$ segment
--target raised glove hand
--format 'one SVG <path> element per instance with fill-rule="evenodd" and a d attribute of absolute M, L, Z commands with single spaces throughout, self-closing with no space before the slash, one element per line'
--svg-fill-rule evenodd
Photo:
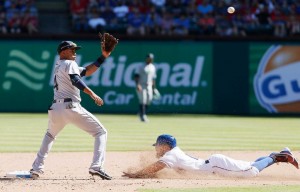
<path fill-rule="evenodd" d="M 110 55 L 110 54 L 114 49 L 115 47 L 118 43 L 118 39 L 117 39 L 113 36 L 108 33 L 104 33 L 103 36 L 100 32 L 99 34 L 100 40 L 101 40 L 101 44 L 102 52 L 105 54 Z"/>

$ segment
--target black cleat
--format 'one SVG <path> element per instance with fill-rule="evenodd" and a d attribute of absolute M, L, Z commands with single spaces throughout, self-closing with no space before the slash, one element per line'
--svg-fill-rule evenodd
<path fill-rule="evenodd" d="M 98 176 L 104 180 L 111 180 L 112 178 L 112 177 L 105 173 L 106 172 L 102 169 L 97 170 L 93 169 L 89 169 L 89 175 L 90 173 L 93 177 L 94 175 Z"/>
<path fill-rule="evenodd" d="M 31 178 L 35 180 L 39 178 L 40 176 L 40 175 L 44 173 L 42 170 L 36 171 L 32 169 L 30 171 Z"/>

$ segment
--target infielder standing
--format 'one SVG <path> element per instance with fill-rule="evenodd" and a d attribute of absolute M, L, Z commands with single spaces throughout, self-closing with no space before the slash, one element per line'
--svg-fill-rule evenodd
<path fill-rule="evenodd" d="M 257 176 L 259 172 L 260 172 L 267 167 L 275 163 L 282 162 L 290 163 L 299 169 L 298 162 L 294 157 L 289 148 L 284 148 L 281 152 L 277 153 L 272 153 L 268 156 L 259 158 L 256 161 L 252 162 L 237 160 L 231 158 L 220 154 L 215 154 L 209 157 L 207 160 L 195 158 L 185 154 L 177 145 L 176 140 L 173 136 L 165 134 L 159 136 L 155 144 L 153 144 L 155 147 L 157 156 L 159 160 L 151 165 L 141 170 L 134 173 L 130 173 L 124 172 L 124 177 L 134 178 L 153 177 L 155 173 L 167 167 L 169 168 L 200 172 L 213 173 L 219 174 L 225 176 L 248 177 L 252 177 Z"/>
<path fill-rule="evenodd" d="M 104 104 L 102 99 L 96 94 L 82 81 L 81 77 L 92 75 L 101 65 L 104 61 L 112 52 L 105 51 L 102 41 L 102 54 L 95 62 L 84 68 L 79 66 L 75 61 L 76 57 L 76 51 L 81 48 L 81 47 L 70 41 L 62 41 L 59 45 L 57 49 L 60 58 L 55 66 L 54 89 L 54 99 L 51 106 L 48 111 L 49 120 L 48 124 L 48 128 L 43 140 L 39 151 L 30 171 L 33 178 L 35 179 L 41 175 L 44 171 L 44 162 L 47 156 L 50 151 L 54 141 L 59 132 L 68 124 L 71 123 L 77 126 L 81 129 L 87 132 L 95 138 L 94 147 L 94 153 L 92 163 L 89 169 L 89 173 L 93 175 L 97 175 L 106 180 L 110 180 L 113 178 L 104 172 L 103 166 L 105 155 L 107 136 L 107 131 L 97 118 L 81 106 L 80 90 L 89 95 L 95 102 L 98 106 L 102 106 Z"/>
<path fill-rule="evenodd" d="M 147 110 L 153 99 L 153 90 L 155 89 L 156 69 L 153 63 L 152 63 L 154 59 L 154 55 L 152 53 L 148 53 L 146 57 L 145 64 L 140 66 L 137 70 L 135 74 L 136 90 L 139 102 L 139 116 L 141 121 L 143 122 L 147 122 L 149 121 L 146 114 Z"/>

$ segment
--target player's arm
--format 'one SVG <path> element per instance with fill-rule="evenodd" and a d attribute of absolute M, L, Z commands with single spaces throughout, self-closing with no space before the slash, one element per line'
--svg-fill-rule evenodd
<path fill-rule="evenodd" d="M 104 62 L 107 57 L 112 53 L 110 52 L 108 52 L 103 49 L 102 50 L 102 55 L 94 62 L 86 67 L 85 68 L 81 73 L 80 75 L 83 76 L 89 76 L 93 74 Z"/>
<path fill-rule="evenodd" d="M 78 74 L 71 74 L 69 75 L 71 80 L 72 84 L 73 85 L 87 94 L 94 100 L 97 105 L 102 106 L 103 104 L 103 100 L 97 95 L 86 85 Z"/>
<path fill-rule="evenodd" d="M 154 176 L 154 174 L 163 169 L 166 167 L 166 164 L 160 161 L 158 161 L 141 170 L 134 173 L 131 173 L 123 172 L 123 177 L 136 178 L 149 178 Z"/>

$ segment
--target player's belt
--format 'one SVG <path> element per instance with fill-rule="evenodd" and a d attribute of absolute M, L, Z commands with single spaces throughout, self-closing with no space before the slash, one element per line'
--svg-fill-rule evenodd
<path fill-rule="evenodd" d="M 205 164 L 208 164 L 209 162 L 209 160 L 205 160 Z"/>
<path fill-rule="evenodd" d="M 67 98 L 63 99 L 59 99 L 53 100 L 52 104 L 53 103 L 57 103 L 68 102 L 72 102 L 72 99 L 70 98 Z"/>

